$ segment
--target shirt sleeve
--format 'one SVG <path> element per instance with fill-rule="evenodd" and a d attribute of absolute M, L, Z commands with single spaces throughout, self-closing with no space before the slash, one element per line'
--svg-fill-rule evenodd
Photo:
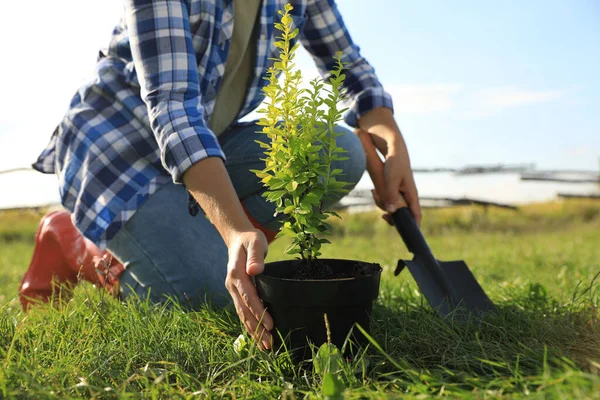
<path fill-rule="evenodd" d="M 141 97 L 147 106 L 152 129 L 159 146 L 162 164 L 172 176 L 175 183 L 181 183 L 184 172 L 196 162 L 211 156 L 226 158 L 215 135 L 207 126 L 201 101 L 198 73 L 189 22 L 188 7 L 185 0 L 126 0 L 127 23 L 130 39 L 130 44 L 135 67 L 141 87 Z"/>
<path fill-rule="evenodd" d="M 380 107 L 387 107 L 393 110 L 393 103 L 390 95 L 386 93 L 376 76 L 373 67 L 361 56 L 359 47 L 353 43 L 334 0 L 309 0 L 307 8 L 306 22 L 300 36 L 301 43 L 313 57 L 322 76 L 327 79 L 329 71 L 335 66 L 334 54 L 339 51 L 343 53 L 342 61 L 347 63 L 345 72 L 346 77 L 344 87 L 348 96 L 347 106 L 349 109 L 345 117 L 345 122 L 352 127 L 356 127 L 361 116 L 373 109 Z"/>

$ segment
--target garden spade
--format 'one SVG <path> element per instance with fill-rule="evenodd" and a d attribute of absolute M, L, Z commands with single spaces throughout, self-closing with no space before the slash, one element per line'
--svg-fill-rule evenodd
<path fill-rule="evenodd" d="M 407 207 L 402 207 L 392 214 L 394 224 L 408 249 L 415 257 L 411 260 L 400 260 L 394 274 L 399 275 L 406 265 L 424 296 L 433 308 L 444 317 L 453 314 L 476 313 L 480 314 L 494 310 L 494 306 L 473 275 L 464 261 L 440 261 L 435 258 L 426 241 L 418 225 Z M 385 184 L 382 180 L 384 176 L 383 171 L 384 166 L 375 148 L 370 135 L 363 131 L 359 131 L 359 135 L 367 156 L 367 169 L 375 185 L 377 193 L 384 193 Z"/>

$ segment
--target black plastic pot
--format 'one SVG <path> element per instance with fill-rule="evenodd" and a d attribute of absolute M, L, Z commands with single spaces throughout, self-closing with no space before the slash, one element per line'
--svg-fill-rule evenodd
<path fill-rule="evenodd" d="M 255 278 L 258 293 L 275 323 L 273 334 L 276 349 L 282 345 L 280 337 L 285 338 L 287 348 L 294 351 L 295 357 L 306 358 L 310 356 L 307 345 L 308 341 L 319 346 L 327 341 L 327 332 L 324 320 L 325 313 L 329 322 L 332 343 L 341 348 L 355 322 L 369 332 L 373 301 L 378 297 L 381 269 L 376 263 L 371 275 L 352 278 L 321 280 L 298 280 L 289 278 L 302 263 L 298 260 L 272 262 L 266 264 L 264 272 Z M 323 259 L 321 261 L 327 264 L 335 273 L 350 269 L 357 264 L 355 260 Z M 354 342 L 362 343 L 366 339 L 355 328 L 351 337 Z"/>

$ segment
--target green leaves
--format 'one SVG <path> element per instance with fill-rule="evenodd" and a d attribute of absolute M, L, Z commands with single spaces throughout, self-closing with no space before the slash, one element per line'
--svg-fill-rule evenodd
<path fill-rule="evenodd" d="M 322 193 L 320 196 L 317 192 L 313 191 L 313 192 L 308 193 L 302 198 L 301 202 L 306 204 L 315 205 L 320 204 L 322 197 Z"/>
<path fill-rule="evenodd" d="M 335 65 L 326 82 L 321 79 L 313 79 L 308 89 L 302 88 L 302 75 L 293 62 L 299 43 L 291 44 L 300 32 L 298 28 L 292 29 L 293 21 L 290 11 L 294 8 L 288 3 L 278 12 L 282 19 L 273 26 L 282 33 L 274 44 L 279 53 L 264 79 L 269 82 L 263 89 L 266 104 L 258 112 L 263 115 L 257 123 L 270 142 L 256 141 L 265 151 L 265 168 L 261 170 L 252 170 L 266 187 L 265 198 L 277 205 L 276 210 L 284 224 L 278 235 L 292 238 L 292 242 L 285 252 L 289 254 L 298 254 L 309 263 L 320 254 L 321 245 L 330 241 L 318 237 L 329 234 L 331 227 L 325 222 L 330 212 L 324 209 L 324 202 L 336 194 L 345 193 L 345 183 L 335 179 L 344 173 L 340 168 L 332 169 L 330 164 L 344 159 L 345 150 L 337 146 L 336 139 L 340 134 L 334 132 L 335 124 L 341 120 L 344 110 L 338 107 L 342 94 L 342 87 L 345 77 L 343 73 L 342 53 L 336 53 Z"/>
<path fill-rule="evenodd" d="M 305 229 L 305 232 L 316 235 L 320 234 L 321 232 L 317 227 L 313 226 L 310 226 Z"/>
<path fill-rule="evenodd" d="M 345 384 L 341 377 L 343 370 L 344 361 L 342 355 L 335 345 L 328 343 L 324 343 L 319 349 L 313 360 L 313 366 L 316 373 L 322 377 L 322 393 L 326 399 L 343 399 L 343 394 L 346 388 Z"/>
<path fill-rule="evenodd" d="M 326 373 L 323 377 L 322 388 L 322 392 L 326 399 L 337 400 L 341 400 L 344 398 L 343 393 L 346 388 L 344 382 L 337 376 L 331 373 Z"/>
<path fill-rule="evenodd" d="M 296 181 L 291 181 L 286 185 L 286 190 L 287 188 L 288 192 L 292 192 L 296 190 L 298 187 L 298 182 Z"/>
<path fill-rule="evenodd" d="M 296 37 L 299 33 L 299 29 L 297 28 L 289 34 L 289 38 L 292 39 Z"/>
<path fill-rule="evenodd" d="M 282 190 L 278 190 L 274 191 L 271 191 L 266 193 L 266 197 L 268 201 L 274 202 L 282 198 L 286 193 L 286 191 Z"/>

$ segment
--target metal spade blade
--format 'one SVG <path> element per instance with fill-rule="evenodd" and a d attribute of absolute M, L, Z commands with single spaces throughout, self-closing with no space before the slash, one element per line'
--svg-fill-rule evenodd
<path fill-rule="evenodd" d="M 475 313 L 484 313 L 494 310 L 494 305 L 481 287 L 464 261 L 451 261 L 447 262 L 439 261 L 434 257 L 411 213 L 407 208 L 401 208 L 392 215 L 396 227 L 408 249 L 414 254 L 413 260 L 400 260 L 395 274 L 399 274 L 406 265 L 421 291 L 432 307 L 438 311 L 441 315 L 446 316 L 459 310 Z"/>
<path fill-rule="evenodd" d="M 493 310 L 494 306 L 473 275 L 466 264 L 462 261 L 441 262 L 434 257 L 419 228 L 407 206 L 397 210 L 392 216 L 396 227 L 408 249 L 414 255 L 414 259 L 409 261 L 400 260 L 396 272 L 397 276 L 406 264 L 411 273 L 428 302 L 442 315 L 446 316 L 459 311 L 462 315 L 465 311 L 473 313 L 481 313 Z M 359 129 L 358 134 L 366 154 L 367 160 L 367 168 L 378 194 L 386 193 L 386 187 L 384 166 L 378 154 L 370 134 Z"/>

